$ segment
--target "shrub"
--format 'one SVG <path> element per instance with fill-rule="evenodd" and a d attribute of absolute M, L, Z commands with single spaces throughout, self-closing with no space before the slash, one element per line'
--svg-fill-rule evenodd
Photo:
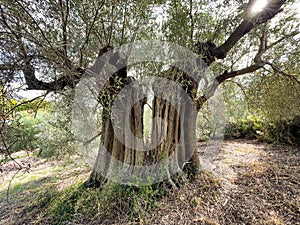
<path fill-rule="evenodd" d="M 46 107 L 35 112 L 31 110 L 32 106 L 22 105 L 23 112 L 18 108 L 18 112 L 8 120 L 4 121 L 0 124 L 1 132 L 2 136 L 0 146 L 2 153 L 8 154 L 22 150 L 31 151 L 38 150 L 38 155 L 44 158 L 55 157 L 61 158 L 62 157 L 74 154 L 77 149 L 73 139 L 73 134 L 71 128 L 70 109 L 70 105 L 60 102 L 52 103 L 52 108 L 48 102 Z"/>
<path fill-rule="evenodd" d="M 263 134 L 263 126 L 264 128 L 263 122 L 261 119 L 253 116 L 249 116 L 245 119 L 243 119 L 236 121 L 238 122 L 232 123 L 232 122 L 227 124 L 225 130 L 225 138 L 232 138 L 236 139 L 239 138 L 254 139 L 262 136 Z"/>
<path fill-rule="evenodd" d="M 225 133 L 225 138 L 232 138 L 236 139 L 238 138 L 255 139 L 259 139 L 264 141 L 277 143 L 296 144 L 300 144 L 300 116 L 296 116 L 292 119 L 282 119 L 274 121 L 263 121 L 260 119 L 249 115 L 246 119 L 240 120 L 234 123 L 227 123 Z"/>
<path fill-rule="evenodd" d="M 278 120 L 274 122 L 270 123 L 267 124 L 265 128 L 265 139 L 269 141 L 290 144 L 300 144 L 300 115 L 296 116 L 292 119 L 286 119 Z"/>
<path fill-rule="evenodd" d="M 39 144 L 37 139 L 37 135 L 41 132 L 39 124 L 41 124 L 42 119 L 41 117 L 35 118 L 33 116 L 23 113 L 19 113 L 16 117 L 9 121 L 9 123 L 4 125 L 3 127 L 2 134 L 5 140 L 5 144 L 8 148 L 10 153 L 16 152 L 21 150 L 25 150 L 29 151 L 33 150 L 37 148 Z"/>

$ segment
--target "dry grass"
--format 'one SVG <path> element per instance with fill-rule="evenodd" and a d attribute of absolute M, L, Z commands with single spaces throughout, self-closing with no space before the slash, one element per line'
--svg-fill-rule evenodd
<path fill-rule="evenodd" d="M 140 193 L 147 194 L 146 198 L 153 196 L 152 190 L 145 189 L 140 192 L 120 188 L 107 190 L 103 193 L 96 190 L 84 190 L 74 187 L 75 184 L 86 179 L 88 173 L 85 167 L 71 163 L 65 166 L 63 162 L 56 163 L 44 161 L 38 161 L 32 162 L 32 168 L 30 173 L 24 175 L 18 174 L 13 183 L 10 196 L 10 204 L 5 201 L 7 183 L 14 171 L 8 173 L 1 177 L 0 192 L 0 224 L 122 224 L 208 224 L 212 225 L 243 224 L 262 224 L 267 225 L 300 224 L 300 152 L 298 148 L 283 145 L 279 146 L 258 144 L 254 142 L 238 141 L 223 142 L 221 150 L 212 153 L 206 150 L 210 148 L 205 144 L 199 144 L 199 150 L 204 164 L 202 173 L 193 181 L 184 185 L 179 189 L 166 192 L 155 202 L 151 203 L 151 209 L 144 208 L 140 209 L 132 208 L 140 205 L 138 201 L 145 201 L 145 197 L 139 198 Z M 51 210 L 55 206 L 55 210 L 68 206 L 63 212 L 67 214 L 57 214 L 53 218 L 53 212 L 58 212 Z M 109 192 L 112 193 L 119 192 L 107 198 Z M 62 221 L 62 216 L 66 216 Z M 129 201 L 133 201 L 134 205 Z M 135 209 L 137 213 L 133 213 Z"/>

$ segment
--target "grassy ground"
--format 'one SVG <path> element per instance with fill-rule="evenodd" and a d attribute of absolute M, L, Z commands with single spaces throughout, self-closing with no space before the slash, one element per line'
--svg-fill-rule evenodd
<path fill-rule="evenodd" d="M 83 188 L 81 184 L 88 176 L 88 168 L 75 159 L 64 162 L 46 161 L 19 153 L 17 161 L 29 169 L 18 170 L 12 161 L 5 164 L 0 177 L 0 224 L 121 224 L 240 224 L 300 224 L 300 153 L 299 148 L 286 146 L 259 144 L 252 141 L 225 141 L 219 149 L 213 148 L 214 144 L 199 143 L 198 149 L 201 155 L 202 173 L 193 181 L 184 185 L 180 189 L 166 191 L 153 189 L 149 187 L 138 189 L 110 184 L 100 191 L 99 190 Z"/>

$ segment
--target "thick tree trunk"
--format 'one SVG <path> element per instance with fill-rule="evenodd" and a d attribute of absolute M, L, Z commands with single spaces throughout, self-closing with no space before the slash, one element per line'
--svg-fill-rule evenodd
<path fill-rule="evenodd" d="M 163 99 L 159 97 L 155 97 L 153 100 L 153 118 L 161 118 L 161 120 L 156 120 L 152 125 L 152 130 L 151 143 L 158 146 L 152 151 L 152 158 L 157 161 L 164 160 L 168 157 L 175 159 L 168 164 L 169 169 L 173 174 L 176 169 L 182 170 L 189 167 L 189 170 L 183 170 L 190 175 L 194 174 L 198 171 L 199 165 L 199 159 L 196 151 L 196 122 L 197 114 L 194 108 L 194 105 L 187 101 L 179 101 L 174 104 L 173 99 L 179 96 L 170 96 L 169 100 Z M 163 140 L 160 139 L 164 136 Z"/>
<path fill-rule="evenodd" d="M 136 81 L 129 77 L 125 79 L 124 83 L 117 87 L 119 88 L 114 87 L 105 90 L 105 97 L 110 96 L 109 100 L 108 102 L 106 97 L 106 103 L 102 103 L 104 107 L 102 114 L 102 120 L 101 143 L 98 155 L 92 172 L 86 184 L 90 186 L 100 186 L 107 181 L 107 177 L 110 177 L 110 174 L 117 172 L 116 170 L 121 170 L 124 168 L 120 168 L 120 162 L 126 165 L 138 166 L 145 164 L 146 151 L 137 151 L 136 149 L 142 150 L 143 146 L 140 140 L 143 140 L 143 107 L 145 103 L 141 97 L 143 96 L 141 90 L 138 86 Z M 126 85 L 136 83 L 126 94 L 126 96 L 121 96 L 122 99 L 118 101 L 119 105 L 112 110 L 115 98 Z M 125 110 L 130 105 L 134 106 L 130 109 L 130 113 L 126 113 Z M 126 132 L 131 132 L 133 136 L 137 138 L 136 140 L 127 135 Z M 128 131 L 126 125 L 127 119 L 130 126 Z M 129 119 L 125 118 L 129 115 Z M 103 154 L 104 151 L 108 154 Z"/>
<path fill-rule="evenodd" d="M 197 113 L 194 104 L 190 99 L 192 98 L 191 89 L 196 87 L 184 85 L 180 83 L 175 87 L 176 91 L 169 91 L 164 88 L 153 89 L 155 96 L 152 103 L 153 114 L 152 115 L 153 119 L 151 135 L 151 141 L 149 146 L 145 145 L 143 141 L 143 116 L 145 100 L 142 91 L 137 82 L 130 78 L 124 78 L 123 84 L 116 87 L 112 80 L 110 88 L 106 88 L 104 98 L 106 102 L 101 101 L 104 107 L 102 115 L 102 123 L 101 148 L 98 154 L 94 167 L 87 184 L 94 186 L 101 186 L 106 180 L 111 178 L 111 174 L 117 175 L 119 169 L 121 171 L 120 175 L 127 179 L 125 171 L 131 172 L 138 176 L 144 173 L 143 169 L 132 172 L 133 168 L 142 167 L 155 173 L 163 173 L 166 179 L 172 182 L 173 176 L 178 180 L 178 174 L 183 174 L 183 170 L 188 176 L 197 174 L 199 166 L 199 158 L 196 149 L 196 123 Z M 112 108 L 117 94 L 123 101 L 118 100 L 118 107 Z M 153 165 L 160 165 L 164 164 L 164 172 L 161 168 L 147 167 Z M 126 89 L 126 85 L 131 85 L 130 90 L 122 94 L 122 88 Z M 130 128 L 129 130 L 126 123 L 129 123 Z M 117 180 L 122 182 L 122 177 Z M 103 151 L 109 154 L 103 155 Z M 120 112 L 111 113 L 116 110 Z M 177 80 L 173 75 L 173 80 Z M 125 110 L 130 106 L 130 110 Z"/>

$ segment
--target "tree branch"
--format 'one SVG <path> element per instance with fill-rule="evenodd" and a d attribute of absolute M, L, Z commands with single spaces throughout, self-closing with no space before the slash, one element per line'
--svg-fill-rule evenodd
<path fill-rule="evenodd" d="M 246 74 L 251 73 L 263 67 L 266 63 L 261 61 L 250 66 L 239 70 L 229 72 L 227 71 L 224 72 L 216 78 L 212 84 L 205 93 L 205 94 L 199 97 L 195 102 L 196 108 L 197 110 L 201 109 L 202 105 L 211 97 L 213 96 L 218 86 L 226 80 L 232 78 L 242 75 Z"/>
<path fill-rule="evenodd" d="M 284 72 L 279 68 L 275 65 L 269 62 L 262 61 L 262 57 L 265 52 L 287 38 L 289 38 L 299 34 L 299 31 L 295 31 L 281 38 L 269 45 L 267 45 L 267 31 L 264 27 L 262 34 L 260 38 L 260 44 L 259 49 L 253 60 L 254 64 L 245 68 L 238 70 L 229 72 L 227 71 L 223 72 L 222 74 L 218 76 L 205 94 L 199 97 L 196 101 L 196 108 L 199 110 L 202 106 L 209 98 L 213 96 L 218 86 L 226 80 L 242 75 L 246 74 L 251 73 L 261 68 L 266 65 L 270 65 L 273 70 L 273 71 L 289 78 L 295 83 L 299 84 L 300 86 L 300 81 L 293 76 Z"/>
<path fill-rule="evenodd" d="M 239 70 L 228 72 L 226 71 L 222 74 L 217 77 L 216 80 L 219 84 L 223 83 L 226 80 L 238 76 L 246 74 L 251 73 L 263 67 L 266 63 L 264 62 L 259 62 L 250 66 Z"/>
<path fill-rule="evenodd" d="M 300 81 L 297 78 L 290 74 L 286 73 L 279 68 L 279 67 L 272 63 L 268 62 L 266 64 L 270 66 L 271 66 L 271 67 L 275 73 L 278 73 L 284 76 L 289 78 L 290 79 L 295 83 L 299 85 L 300 85 Z"/>
<path fill-rule="evenodd" d="M 267 48 L 267 31 L 265 26 L 263 30 L 262 29 L 262 34 L 260 38 L 260 44 L 259 49 L 253 61 L 256 63 L 258 63 L 262 62 L 262 58 L 261 58 L 262 56 L 265 52 Z"/>
<path fill-rule="evenodd" d="M 287 0 L 275 0 L 269 2 L 263 11 L 253 16 L 250 13 L 251 9 L 250 8 L 252 7 L 248 7 L 246 10 L 246 15 L 247 15 L 242 22 L 234 31 L 225 42 L 225 43 L 220 46 L 219 47 L 212 50 L 211 55 L 219 59 L 223 59 L 227 56 L 226 55 L 239 40 L 248 33 L 255 27 L 271 19 L 277 14 L 282 11 L 281 5 L 282 6 L 285 2 Z M 250 6 L 251 6 L 254 1 L 250 0 L 248 4 Z"/>
<path fill-rule="evenodd" d="M 24 5 L 23 5 L 18 1 L 16 1 L 16 2 L 23 11 L 28 15 L 32 22 L 32 25 L 35 25 L 40 32 L 43 38 L 46 43 L 46 45 L 49 45 L 50 49 L 60 58 L 62 59 L 64 63 L 64 64 L 62 65 L 67 66 L 68 69 L 71 69 L 71 61 L 66 55 L 64 52 L 65 51 L 61 51 L 52 45 L 51 41 L 48 39 L 44 31 L 40 26 L 39 24 L 30 12 L 26 9 Z M 67 13 L 69 14 L 69 9 L 67 9 Z M 66 29 L 66 25 L 65 23 L 65 28 L 63 29 Z M 66 19 L 68 19 L 67 17 Z M 64 37 L 66 38 L 66 36 Z M 68 40 L 64 40 L 66 41 Z"/>
<path fill-rule="evenodd" d="M 276 45 L 285 40 L 286 39 L 293 37 L 299 34 L 300 34 L 300 31 L 296 30 L 297 31 L 294 31 L 289 34 L 284 36 L 276 41 L 275 41 L 271 44 L 266 47 L 266 50 L 268 50 L 272 48 Z"/>
<path fill-rule="evenodd" d="M 78 83 L 84 72 L 84 70 L 80 68 L 78 68 L 74 71 L 74 75 L 71 80 L 68 76 L 64 76 L 52 82 L 44 82 L 37 79 L 35 75 L 35 70 L 29 59 L 25 61 L 25 65 L 23 71 L 23 72 L 27 86 L 28 86 L 27 90 L 41 90 L 54 91 L 58 91 L 62 90 L 67 86 L 74 88 L 77 83 Z"/>
<path fill-rule="evenodd" d="M 84 42 L 79 51 L 80 53 L 80 55 L 79 66 L 82 67 L 83 61 L 83 52 L 87 44 L 88 44 L 91 33 L 94 26 L 98 17 L 100 10 L 104 5 L 105 1 L 102 1 L 102 2 L 96 10 L 95 15 L 94 13 L 93 19 L 90 25 L 87 29 L 86 37 Z"/>
<path fill-rule="evenodd" d="M 41 34 L 44 39 L 51 48 L 53 50 L 57 53 L 57 50 L 56 52 L 54 47 L 53 47 L 51 42 L 50 42 L 42 28 L 40 27 L 38 23 L 28 10 L 18 1 L 16 1 L 16 2 L 23 11 L 29 16 L 32 21 L 33 24 L 37 27 Z"/>
<path fill-rule="evenodd" d="M 66 3 L 66 12 L 64 9 L 64 5 L 62 1 L 63 0 L 59 0 L 59 4 L 61 9 L 61 19 L 62 25 L 61 23 L 62 29 L 63 43 L 62 56 L 63 54 L 64 58 L 67 58 L 68 53 L 67 50 L 68 41 L 67 34 L 67 29 L 69 14 L 70 9 L 69 8 L 69 1 L 67 0 Z M 70 65 L 67 66 L 70 68 Z"/>

